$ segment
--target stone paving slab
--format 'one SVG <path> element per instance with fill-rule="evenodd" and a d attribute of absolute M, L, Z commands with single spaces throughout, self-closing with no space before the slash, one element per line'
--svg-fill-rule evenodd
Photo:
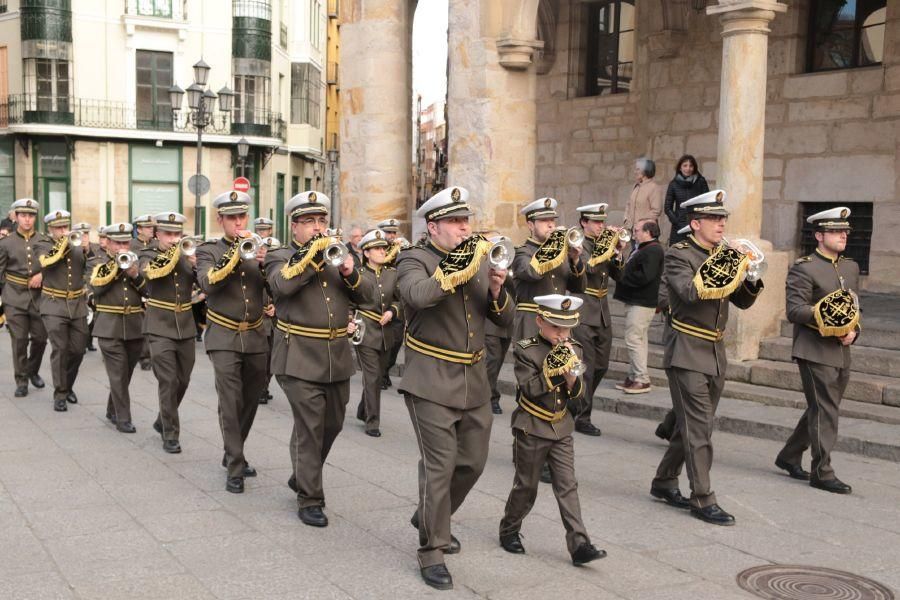
<path fill-rule="evenodd" d="M 291 429 L 290 411 L 282 391 L 273 388 L 274 402 L 261 408 L 247 443 L 247 457 L 260 471 L 241 496 L 225 492 L 211 365 L 199 346 L 195 375 L 182 410 L 182 455 L 166 455 L 150 425 L 156 413 L 155 381 L 151 373 L 136 371 L 131 389 L 136 435 L 119 434 L 105 419 L 106 379 L 99 353 L 88 353 L 76 388 L 81 402 L 64 414 L 53 413 L 49 387 L 15 400 L 11 383 L 0 388 L 0 525 L 5 537 L 0 549 L 0 599 L 136 599 L 455 598 L 534 598 L 563 595 L 570 599 L 749 598 L 733 581 L 744 568 L 771 563 L 799 563 L 836 568 L 864 574 L 898 590 L 900 582 L 900 532 L 900 464 L 837 451 L 832 459 L 838 474 L 855 488 L 852 496 L 833 496 L 787 478 L 772 465 L 779 442 L 717 432 L 714 438 L 716 461 L 712 475 L 721 505 L 735 514 L 739 523 L 731 529 L 707 525 L 652 499 L 646 492 L 665 445 L 652 435 L 653 422 L 612 412 L 596 413 L 605 434 L 601 438 L 576 437 L 576 465 L 584 519 L 595 543 L 609 552 L 608 558 L 578 569 L 569 562 L 557 506 L 548 485 L 543 487 L 523 528 L 526 556 L 511 556 L 497 546 L 497 528 L 512 481 L 509 396 L 502 401 L 506 414 L 496 417 L 486 471 L 452 522 L 464 552 L 446 559 L 457 585 L 452 592 L 437 592 L 423 585 L 415 563 L 416 531 L 407 523 L 416 503 L 416 445 L 404 404 L 393 388 L 383 395 L 382 439 L 368 438 L 352 415 L 361 390 L 358 376 L 351 381 L 351 402 L 345 429 L 334 446 L 324 472 L 329 528 L 305 528 L 297 518 L 294 497 L 285 484 L 290 472 L 287 444 Z M 11 382 L 8 337 L 0 332 L 0 381 Z M 857 436 L 852 420 L 843 420 L 841 432 Z"/>

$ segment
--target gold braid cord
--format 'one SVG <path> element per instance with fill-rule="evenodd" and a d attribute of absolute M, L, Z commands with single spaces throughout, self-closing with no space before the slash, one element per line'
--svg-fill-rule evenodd
<path fill-rule="evenodd" d="M 299 248 L 281 268 L 280 273 L 285 280 L 289 280 L 295 277 L 304 271 L 310 264 L 317 255 L 321 252 L 331 243 L 334 238 L 320 235 L 315 237 Z"/>
<path fill-rule="evenodd" d="M 108 261 L 110 262 L 97 265 L 93 269 L 90 280 L 90 284 L 93 286 L 106 286 L 115 279 L 119 272 L 118 266 L 115 260 Z"/>
<path fill-rule="evenodd" d="M 56 263 L 64 257 L 68 249 L 69 240 L 68 235 L 62 235 L 55 243 L 50 252 L 45 255 L 40 255 L 39 260 L 41 266 L 45 268 Z"/>
<path fill-rule="evenodd" d="M 389 265 L 396 259 L 400 251 L 400 243 L 395 241 L 391 245 L 386 254 L 384 264 Z"/>
<path fill-rule="evenodd" d="M 240 262 L 241 258 L 238 248 L 242 238 L 236 238 L 231 246 L 208 272 L 208 279 L 210 284 L 215 284 L 220 282 L 230 275 L 236 265 Z"/>
<path fill-rule="evenodd" d="M 478 271 L 484 258 L 490 250 L 493 244 L 481 235 L 474 235 L 465 240 L 452 250 L 448 254 L 439 264 L 434 274 L 434 278 L 440 283 L 442 289 L 447 292 L 453 292 L 457 286 L 466 284 Z"/>
<path fill-rule="evenodd" d="M 167 276 L 173 271 L 179 260 L 181 253 L 180 244 L 175 244 L 166 251 L 157 255 L 144 269 L 144 273 L 147 278 L 152 280 Z"/>
<path fill-rule="evenodd" d="M 749 258 L 745 255 L 732 248 L 722 245 L 713 251 L 713 254 L 700 266 L 693 279 L 693 283 L 698 293 L 701 300 L 721 299 L 727 297 L 737 290 L 743 280 L 743 275 L 749 266 Z"/>
<path fill-rule="evenodd" d="M 563 375 L 571 370 L 578 361 L 577 355 L 567 345 L 560 344 L 553 347 L 543 361 L 542 371 L 549 388 L 552 386 L 551 378 Z"/>
<path fill-rule="evenodd" d="M 565 230 L 555 230 L 539 248 L 531 258 L 530 265 L 538 274 L 542 275 L 556 268 L 563 263 L 566 258 L 568 248 Z"/>
<path fill-rule="evenodd" d="M 593 267 L 608 260 L 613 256 L 619 241 L 619 233 L 615 230 L 604 228 L 599 235 L 593 242 L 593 248 L 588 263 L 588 267 Z"/>
<path fill-rule="evenodd" d="M 813 308 L 814 316 L 820 335 L 824 337 L 841 337 L 856 329 L 860 318 L 859 312 L 851 292 L 847 290 L 839 289 L 829 294 L 817 302 Z"/>

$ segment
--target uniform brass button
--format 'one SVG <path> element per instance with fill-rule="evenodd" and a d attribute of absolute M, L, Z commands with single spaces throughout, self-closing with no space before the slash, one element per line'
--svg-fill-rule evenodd
<path fill-rule="evenodd" d="M 245 299 L 245 304 L 249 304 L 250 300 L 249 302 L 249 299 Z"/>
<path fill-rule="evenodd" d="M 247 285 L 243 285 L 241 286 L 243 290 L 246 290 L 247 289 L 246 286 Z"/>
<path fill-rule="evenodd" d="M 466 317 L 468 318 L 466 319 L 470 319 L 472 318 L 471 314 L 467 313 Z"/>
<path fill-rule="evenodd" d="M 334 314 L 330 313 L 328 314 L 329 318 L 331 318 L 334 316 L 332 315 Z"/>
<path fill-rule="evenodd" d="M 555 279 L 555 275 L 553 274 L 551 274 L 551 279 Z"/>
<path fill-rule="evenodd" d="M 322 283 L 322 287 L 327 287 L 327 281 L 323 282 Z"/>
<path fill-rule="evenodd" d="M 469 332 L 469 336 L 470 338 L 474 337 L 474 333 L 473 332 Z"/>
<path fill-rule="evenodd" d="M 468 300 L 469 299 L 469 295 L 467 294 L 464 295 L 464 300 Z"/>
<path fill-rule="evenodd" d="M 330 302 L 330 298 L 328 297 L 325 298 L 326 302 Z"/>

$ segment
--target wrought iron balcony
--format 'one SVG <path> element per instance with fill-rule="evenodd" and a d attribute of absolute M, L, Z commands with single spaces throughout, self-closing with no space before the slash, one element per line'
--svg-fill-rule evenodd
<path fill-rule="evenodd" d="M 106 129 L 170 131 L 191 133 L 195 131 L 189 120 L 189 111 L 180 111 L 176 118 L 168 105 L 142 106 L 121 102 L 76 98 L 47 98 L 24 94 L 9 96 L 5 103 L 0 103 L 0 128 L 23 124 L 49 124 Z M 230 135 L 249 135 L 285 139 L 286 129 L 280 114 L 265 110 L 236 110 L 226 113 L 216 110 L 206 132 L 211 134 Z"/>

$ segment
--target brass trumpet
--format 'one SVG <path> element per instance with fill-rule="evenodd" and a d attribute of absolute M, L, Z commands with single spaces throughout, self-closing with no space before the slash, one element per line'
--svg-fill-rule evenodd
<path fill-rule="evenodd" d="M 582 247 L 584 240 L 584 233 L 580 228 L 574 227 L 571 228 L 559 227 L 558 230 L 562 230 L 566 232 L 566 242 L 569 247 L 580 248 Z"/>
<path fill-rule="evenodd" d="M 411 243 L 404 237 L 400 236 L 395 239 L 393 243 L 399 244 L 400 250 L 405 250 L 411 247 Z"/>
<path fill-rule="evenodd" d="M 276 237 L 269 236 L 261 239 L 262 243 L 270 250 L 275 250 L 280 248 L 282 244 Z"/>
<path fill-rule="evenodd" d="M 241 255 L 241 258 L 247 260 L 255 258 L 259 248 L 262 243 L 262 239 L 259 235 L 254 233 L 240 242 L 238 249 Z"/>
<path fill-rule="evenodd" d="M 131 251 L 123 251 L 117 253 L 115 259 L 116 263 L 120 270 L 126 271 L 130 269 L 133 265 L 137 263 L 138 259 L 137 255 Z"/>
<path fill-rule="evenodd" d="M 615 228 L 618 234 L 618 240 L 621 242 L 626 244 L 630 242 L 632 238 L 630 230 L 624 227 L 619 228 Z"/>
<path fill-rule="evenodd" d="M 512 242 L 509 238 L 502 236 L 497 236 L 488 239 L 493 244 L 489 250 L 488 257 L 491 267 L 497 270 L 508 270 L 512 263 L 515 255 L 515 248 Z"/>
<path fill-rule="evenodd" d="M 189 257 L 194 255 L 196 251 L 197 247 L 197 240 L 194 238 L 189 236 L 181 239 L 179 243 L 180 251 L 182 254 Z"/>
<path fill-rule="evenodd" d="M 83 243 L 84 235 L 81 231 L 73 231 L 68 234 L 68 242 L 70 246 L 77 247 L 81 247 Z"/>
<path fill-rule="evenodd" d="M 352 322 L 356 325 L 356 329 L 350 338 L 351 345 L 358 345 L 362 343 L 365 332 L 365 323 L 357 310 L 353 316 Z"/>
<path fill-rule="evenodd" d="M 339 267 L 344 261 L 349 253 L 347 246 L 341 240 L 342 232 L 340 228 L 332 229 L 328 228 L 324 234 L 332 239 L 328 246 L 324 250 L 323 255 L 326 262 L 335 267 Z"/>
<path fill-rule="evenodd" d="M 767 265 L 764 253 L 754 243 L 747 239 L 737 239 L 729 241 L 728 239 L 723 237 L 722 244 L 732 247 L 737 251 L 747 256 L 749 260 L 749 266 L 746 272 L 746 276 L 749 281 L 755 282 L 762 278 L 767 269 Z"/>

